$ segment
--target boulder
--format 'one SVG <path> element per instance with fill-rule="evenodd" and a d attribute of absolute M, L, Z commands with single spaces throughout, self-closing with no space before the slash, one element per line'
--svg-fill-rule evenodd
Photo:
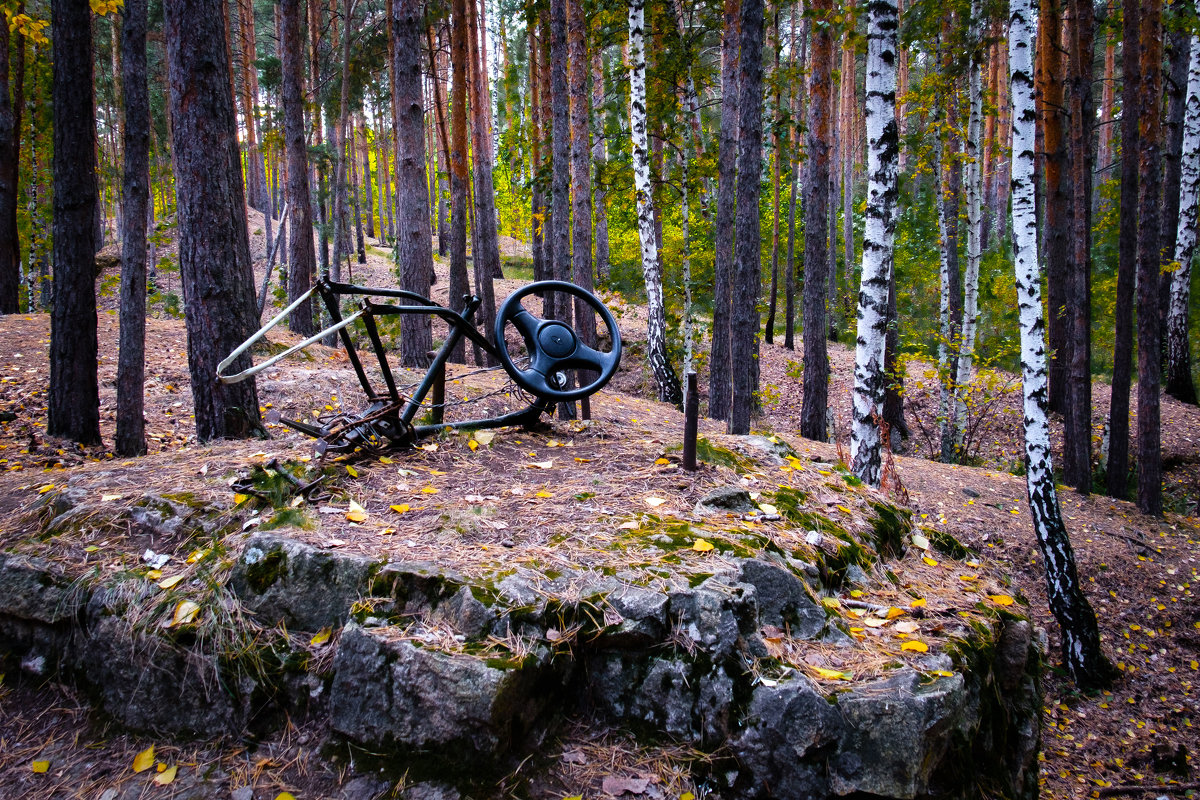
<path fill-rule="evenodd" d="M 826 626 L 826 613 L 810 596 L 803 582 L 792 572 L 780 566 L 755 559 L 749 559 L 742 563 L 738 578 L 743 583 L 751 585 L 755 587 L 759 616 L 759 626 L 768 625 L 783 629 L 789 629 L 792 636 L 803 639 L 814 639 Z"/>

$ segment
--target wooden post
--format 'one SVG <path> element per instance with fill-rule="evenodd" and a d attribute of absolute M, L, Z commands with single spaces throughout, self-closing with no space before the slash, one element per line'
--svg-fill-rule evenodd
<path fill-rule="evenodd" d="M 697 468 L 696 458 L 699 402 L 697 383 L 697 376 L 695 372 L 689 372 L 686 376 L 685 419 L 683 451 L 683 469 L 694 472 Z"/>
<path fill-rule="evenodd" d="M 439 425 L 444 422 L 445 382 L 445 365 L 443 364 L 437 371 L 431 394 L 430 424 Z M 436 351 L 431 351 L 427 354 L 431 360 L 436 356 Z"/>

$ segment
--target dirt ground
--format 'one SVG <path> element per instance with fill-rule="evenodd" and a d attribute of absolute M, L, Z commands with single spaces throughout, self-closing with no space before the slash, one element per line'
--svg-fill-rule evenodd
<path fill-rule="evenodd" d="M 888 489 L 893 500 L 907 500 L 921 526 L 948 531 L 979 552 L 979 571 L 1002 592 L 1029 599 L 1028 611 L 1049 636 L 1041 780 L 1045 798 L 1110 796 L 1194 796 L 1200 740 L 1200 607 L 1196 602 L 1200 523 L 1197 516 L 1200 410 L 1163 399 L 1163 447 L 1169 512 L 1161 519 L 1146 518 L 1127 502 L 1061 489 L 1060 498 L 1086 592 L 1098 617 L 1106 653 L 1121 672 L 1110 692 L 1078 693 L 1062 673 L 1056 625 L 1046 606 L 1041 560 L 1030 525 L 1023 478 L 1008 471 L 1020 461 L 1019 380 L 1000 374 L 987 391 L 986 410 L 975 423 L 975 467 L 945 465 L 917 457 L 896 455 Z M 538 433 L 503 431 L 477 453 L 465 435 L 430 441 L 433 447 L 358 464 L 354 487 L 373 523 L 365 527 L 321 525 L 319 545 L 401 553 L 408 558 L 439 558 L 444 552 L 419 534 L 431 521 L 456 506 L 483 506 L 456 567 L 527 555 L 583 559 L 601 549 L 574 546 L 555 549 L 556 534 L 570 526 L 581 539 L 607 535 L 600 521 L 644 509 L 645 497 L 660 496 L 668 502 L 655 513 L 686 515 L 699 494 L 722 477 L 714 472 L 684 473 L 677 467 L 683 415 L 648 398 L 645 367 L 628 357 L 612 386 L 594 398 L 591 423 L 556 421 Z M 146 406 L 149 458 L 129 461 L 112 457 L 118 321 L 113 296 L 107 295 L 99 315 L 101 419 L 105 448 L 84 449 L 44 436 L 49 318 L 46 314 L 0 316 L 0 510 L 10 522 L 48 484 L 60 485 L 73 475 L 88 486 L 108 481 L 116 495 L 147 485 L 194 482 L 203 474 L 260 463 L 268 457 L 311 458 L 311 440 L 278 424 L 269 425 L 272 441 L 205 445 L 195 443 L 183 321 L 161 317 L 148 320 Z M 115 731 L 70 688 L 10 679 L 0 681 L 0 783 L 7 797 L 188 797 L 187 780 L 159 788 L 127 769 L 135 754 L 156 743 L 158 760 L 229 778 L 229 786 L 273 787 L 301 798 L 340 796 L 355 774 L 348 764 L 309 759 L 319 734 L 296 726 L 268 742 L 171 743 Z M 702 756 L 682 748 L 636 746 L 627 733 L 583 726 L 568 730 L 545 750 L 553 776 L 540 796 L 616 797 L 624 787 L 611 779 L 653 777 L 644 796 L 675 797 L 698 789 L 686 781 L 687 765 Z M 345 354 L 316 345 L 307 359 L 286 362 L 264 373 L 258 383 L 263 410 L 310 418 L 363 404 Z M 764 344 L 761 359 L 765 414 L 755 427 L 784 437 L 812 464 L 805 480 L 822 481 L 819 465 L 844 459 L 844 444 L 811 443 L 797 437 L 801 396 L 795 375 L 798 353 Z M 520 403 L 502 372 L 453 368 L 449 392 L 465 401 L 487 395 L 491 412 Z M 909 450 L 927 455 L 930 442 L 919 433 L 937 412 L 927 368 L 912 362 L 908 390 L 919 421 Z M 831 398 L 843 442 L 848 428 L 853 351 L 833 344 Z M 924 566 L 916 559 L 912 578 L 942 587 L 928 591 L 949 599 L 963 576 L 961 565 Z M 384 251 L 374 250 L 367 265 L 355 265 L 355 282 L 393 285 Z M 631 308 L 621 308 L 622 337 L 644 340 L 643 319 Z M 1093 417 L 1098 436 L 1107 413 L 1108 386 L 1096 383 Z M 442 263 L 433 299 L 445 302 L 447 282 Z M 718 439 L 722 426 L 702 419 L 701 434 Z M 498 299 L 521 284 L 497 281 Z M 31 764 L 51 760 L 48 774 L 34 774 Z M 233 502 L 224 487 L 216 486 L 212 496 Z M 407 503 L 406 513 L 388 516 L 387 508 Z"/>

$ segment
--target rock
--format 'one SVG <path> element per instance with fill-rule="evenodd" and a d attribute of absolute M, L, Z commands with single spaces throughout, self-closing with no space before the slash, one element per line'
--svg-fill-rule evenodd
<path fill-rule="evenodd" d="M 663 592 L 630 586 L 625 586 L 607 596 L 608 605 L 624 619 L 616 628 L 605 632 L 602 642 L 604 646 L 621 647 L 649 646 L 664 640 L 667 630 L 668 596 Z"/>
<path fill-rule="evenodd" d="M 748 435 L 741 438 L 741 442 L 749 449 L 756 451 L 761 455 L 765 455 L 775 464 L 783 464 L 789 456 L 796 457 L 796 453 L 786 442 L 773 436 L 769 437 L 758 435 Z"/>
<path fill-rule="evenodd" d="M 405 789 L 402 795 L 403 800 L 460 800 L 461 796 L 460 792 L 451 786 L 437 782 L 419 782 Z"/>
<path fill-rule="evenodd" d="M 696 739 L 693 710 L 697 689 L 693 686 L 691 665 L 681 660 L 662 658 L 653 661 L 630 706 L 630 718 L 642 721 L 677 738 L 691 741 Z"/>
<path fill-rule="evenodd" d="M 741 582 L 754 586 L 756 593 L 759 626 L 768 625 L 782 629 L 789 628 L 792 636 L 803 639 L 815 638 L 825 626 L 826 620 L 825 612 L 810 596 L 801 580 L 793 573 L 779 566 L 755 559 L 749 559 L 742 563 L 738 577 Z"/>
<path fill-rule="evenodd" d="M 244 786 L 237 789 L 233 790 L 231 800 L 255 800 L 253 787 L 249 786 Z"/>
<path fill-rule="evenodd" d="M 723 486 L 713 490 L 700 499 L 697 508 L 702 512 L 714 510 L 736 512 L 749 512 L 755 508 L 748 491 L 738 486 Z"/>
<path fill-rule="evenodd" d="M 372 580 L 371 594 L 377 596 L 391 596 L 396 602 L 399 612 L 411 617 L 435 608 L 442 602 L 454 596 L 468 581 L 459 573 L 434 562 L 422 561 L 404 561 L 385 563 Z"/>
<path fill-rule="evenodd" d="M 1016 688 L 1024 678 L 1032 640 L 1032 627 L 1028 621 L 1019 620 L 1004 623 L 998 638 L 993 666 L 993 670 L 1002 689 L 1010 691 Z"/>
<path fill-rule="evenodd" d="M 488 633 L 497 618 L 496 612 L 475 598 L 470 588 L 463 586 L 447 600 L 438 605 L 430 614 L 430 619 L 434 621 L 443 620 L 460 633 L 469 639 L 479 639 Z"/>
<path fill-rule="evenodd" d="M 321 550 L 274 533 L 259 533 L 251 536 L 234 567 L 231 586 L 236 595 L 269 626 L 282 623 L 292 630 L 317 631 L 324 627 L 343 624 L 348 617 L 352 604 L 367 591 L 372 576 L 380 564 L 364 557 Z"/>
<path fill-rule="evenodd" d="M 844 726 L 837 706 L 830 703 L 806 677 L 797 676 L 772 686 L 760 685 L 755 688 L 742 721 L 742 731 L 729 741 L 730 751 L 745 770 L 739 778 L 744 797 L 825 798 L 830 794 L 824 763 L 843 734 Z"/>
<path fill-rule="evenodd" d="M 47 625 L 52 625 L 74 619 L 87 596 L 74 590 L 74 584 L 61 569 L 45 559 L 15 554 L 0 554 L 0 615 L 6 615 Z"/>
<path fill-rule="evenodd" d="M 372 776 L 359 776 L 350 780 L 341 790 L 339 794 L 339 800 L 376 800 L 391 788 L 391 783 Z"/>
<path fill-rule="evenodd" d="M 757 626 L 757 615 L 754 586 L 744 583 L 725 585 L 715 575 L 696 589 L 671 592 L 669 599 L 670 615 L 680 634 L 713 661 L 721 661 L 734 655 L 741 635 L 753 633 Z"/>
<path fill-rule="evenodd" d="M 959 673 L 922 686 L 918 672 L 905 668 L 888 679 L 858 687 L 839 696 L 837 706 L 845 723 L 845 732 L 840 743 L 839 752 L 830 765 L 831 788 L 839 795 L 862 793 L 894 798 L 912 798 L 927 794 L 932 775 L 945 754 L 956 730 L 968 731 L 978 727 L 978 705 L 968 703 L 963 678 Z"/>
<path fill-rule="evenodd" d="M 551 665 L 547 651 L 532 654 L 513 664 L 462 654 L 452 654 L 415 646 L 411 641 L 390 638 L 387 629 L 365 630 L 351 622 L 343 632 L 334 666 L 335 674 L 329 702 L 332 729 L 371 750 L 415 754 L 473 764 L 473 769 L 496 767 L 504 756 L 541 736 L 546 709 L 555 701 L 567 678 Z"/>
<path fill-rule="evenodd" d="M 851 564 L 846 568 L 843 580 L 848 586 L 855 587 L 867 587 L 870 583 L 870 577 L 858 564 Z"/>

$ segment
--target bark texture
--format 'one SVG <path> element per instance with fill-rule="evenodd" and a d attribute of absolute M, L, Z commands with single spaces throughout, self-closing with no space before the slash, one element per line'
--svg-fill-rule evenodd
<path fill-rule="evenodd" d="M 91 11 L 87 0 L 54 0 L 51 6 L 51 34 L 53 61 L 53 210 L 54 295 L 51 322 L 50 373 L 47 433 L 88 445 L 100 444 L 97 366 L 97 332 L 94 255 L 96 250 L 95 220 L 97 189 L 95 156 L 96 144 L 93 99 L 92 32 Z"/>
<path fill-rule="evenodd" d="M 738 0 L 725 0 L 723 21 L 721 78 L 722 98 L 717 165 L 718 178 L 714 244 L 713 326 L 710 360 L 709 417 L 728 421 L 732 399 L 732 382 L 730 352 L 730 324 L 733 266 L 733 237 L 736 203 L 736 172 L 738 129 L 739 124 L 737 87 L 740 19 Z"/>
<path fill-rule="evenodd" d="M 1197 399 L 1191 373 L 1188 335 L 1191 270 L 1197 237 L 1197 213 L 1200 200 L 1200 35 L 1193 35 L 1190 40 L 1191 49 L 1188 75 L 1180 188 L 1179 217 L 1174 254 L 1175 268 L 1171 275 L 1170 301 L 1167 319 L 1167 367 L 1166 392 L 1180 401 L 1195 404 Z"/>
<path fill-rule="evenodd" d="M 287 165 L 286 202 L 289 217 L 287 227 L 291 233 L 288 242 L 288 275 L 287 284 L 289 300 L 293 302 L 309 290 L 316 267 L 316 257 L 313 233 L 313 217 L 310 197 L 309 172 L 304 126 L 304 91 L 301 28 L 304 0 L 280 0 L 281 47 L 281 96 L 284 142 Z M 298 334 L 309 336 L 315 332 L 312 301 L 307 300 L 293 311 L 289 318 L 289 328 Z"/>
<path fill-rule="evenodd" d="M 19 243 L 17 225 L 18 159 L 17 150 L 19 135 L 15 108 L 10 96 L 10 34 L 8 25 L 0 21 L 0 314 L 10 314 L 19 312 L 20 266 Z"/>
<path fill-rule="evenodd" d="M 872 486 L 879 486 L 881 478 L 882 448 L 879 420 L 886 378 L 884 363 L 897 210 L 899 141 L 895 115 L 896 53 L 898 11 L 894 0 L 872 0 L 868 5 L 866 95 L 865 118 L 867 130 L 867 195 L 860 289 L 858 299 L 855 374 L 850 469 L 862 480 Z"/>
<path fill-rule="evenodd" d="M 228 385 L 216 381 L 216 365 L 256 329 L 255 297 L 229 69 L 229 52 L 223 44 L 224 14 L 220 0 L 169 0 L 165 5 L 165 28 L 171 105 L 173 161 L 178 202 L 180 268 L 185 305 L 189 363 L 198 440 L 246 437 L 263 432 L 254 380 Z M 233 363 L 232 371 L 244 370 L 251 362 L 247 353 Z"/>
<path fill-rule="evenodd" d="M 451 198 L 449 304 L 457 309 L 470 290 L 466 262 L 467 218 L 467 112 L 466 79 L 468 67 L 468 28 L 466 0 L 452 0 L 451 58 L 452 66 L 450 179 Z M 451 360 L 465 364 L 465 343 L 460 341 L 452 351 Z"/>

